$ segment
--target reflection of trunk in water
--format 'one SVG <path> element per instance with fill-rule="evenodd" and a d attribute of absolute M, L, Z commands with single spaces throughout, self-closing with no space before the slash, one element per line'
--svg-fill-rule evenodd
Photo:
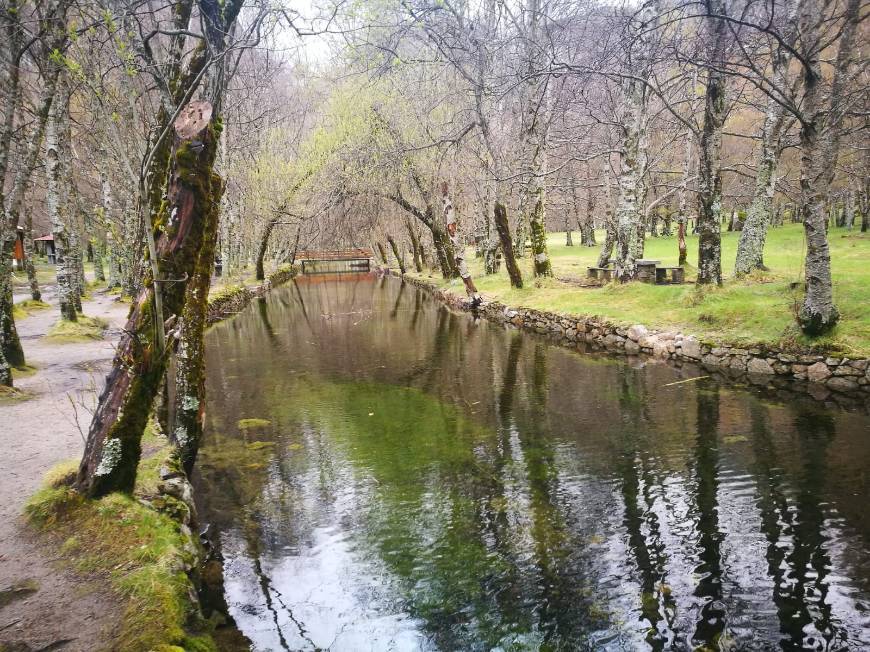
<path fill-rule="evenodd" d="M 647 462 L 639 452 L 640 446 L 639 438 L 643 436 L 645 425 L 649 420 L 643 382 L 644 376 L 626 368 L 621 375 L 619 404 L 626 431 L 623 436 L 623 446 L 620 452 L 621 488 L 625 512 L 623 522 L 629 537 L 629 544 L 640 579 L 641 597 L 641 614 L 648 622 L 650 627 L 647 637 L 647 642 L 653 650 L 662 650 L 672 637 L 673 620 L 675 616 L 674 599 L 662 589 L 666 584 L 666 561 L 658 517 L 652 509 L 655 499 L 651 491 L 655 482 L 651 475 Z M 641 497 L 644 503 L 643 508 L 638 504 Z M 649 536 L 644 535 L 644 524 Z M 660 624 L 664 624 L 664 631 L 660 630 Z"/>
<path fill-rule="evenodd" d="M 826 579 L 831 567 L 831 559 L 826 549 L 828 538 L 824 533 L 826 517 L 825 486 L 827 470 L 827 449 L 836 432 L 835 424 L 832 416 L 816 406 L 801 406 L 793 424 L 800 438 L 796 447 L 802 459 L 802 472 L 799 476 L 799 485 L 790 528 L 793 547 L 785 562 L 789 568 L 788 584 L 783 587 L 783 606 L 791 642 L 783 649 L 845 649 L 837 646 L 845 643 L 846 634 L 836 628 L 831 618 L 832 606 L 827 600 L 829 588 Z M 824 638 L 824 644 L 806 631 L 811 624 Z"/>
<path fill-rule="evenodd" d="M 389 317 L 393 320 L 395 320 L 399 311 L 399 307 L 407 284 L 402 279 L 393 307 Z"/>
<path fill-rule="evenodd" d="M 777 465 L 777 457 L 765 406 L 755 398 L 750 405 L 750 415 L 752 435 L 752 442 L 755 459 L 754 469 L 757 480 L 757 504 L 761 518 L 761 530 L 768 542 L 767 550 L 765 555 L 768 565 L 768 572 L 773 584 L 773 601 L 777 608 L 777 613 L 781 632 L 788 633 L 792 627 L 792 609 L 787 596 L 787 569 L 784 564 L 788 547 L 785 531 L 791 528 L 792 516 L 788 508 L 788 501 L 781 488 L 785 480 L 782 468 Z"/>
<path fill-rule="evenodd" d="M 718 517 L 719 455 L 718 440 L 720 401 L 718 385 L 712 384 L 707 387 L 698 387 L 696 395 L 697 411 L 697 435 L 695 451 L 696 500 L 698 541 L 699 551 L 695 572 L 699 579 L 693 595 L 706 600 L 701 606 L 692 641 L 695 645 L 712 645 L 716 650 L 727 625 L 722 586 L 721 544 L 724 537 L 719 528 Z"/>
<path fill-rule="evenodd" d="M 308 636 L 303 624 L 297 621 L 291 611 L 284 602 L 280 593 L 272 584 L 269 577 L 262 568 L 259 540 L 260 533 L 253 521 L 254 516 L 246 515 L 250 520 L 244 526 L 245 539 L 247 546 L 248 557 L 252 563 L 254 571 L 258 581 L 258 585 L 263 595 L 266 607 L 271 615 L 282 649 L 288 652 L 291 650 L 285 637 L 279 621 L 279 611 L 274 604 L 276 600 L 283 611 L 297 627 L 299 636 L 309 643 L 312 649 L 318 648 Z M 273 601 L 273 591 L 276 599 Z"/>
<path fill-rule="evenodd" d="M 412 318 L 410 324 L 410 329 L 412 333 L 416 333 L 418 320 L 421 313 L 422 301 L 422 293 L 423 291 L 419 288 L 415 288 L 415 303 Z"/>

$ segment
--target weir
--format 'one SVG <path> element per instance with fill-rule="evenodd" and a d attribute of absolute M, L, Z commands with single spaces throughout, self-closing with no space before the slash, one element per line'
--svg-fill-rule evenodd
<path fill-rule="evenodd" d="M 315 274 L 345 272 L 365 272 L 370 271 L 373 254 L 372 250 L 363 248 L 354 248 L 338 250 L 308 250 L 299 252 L 295 259 L 300 262 L 302 274 Z"/>

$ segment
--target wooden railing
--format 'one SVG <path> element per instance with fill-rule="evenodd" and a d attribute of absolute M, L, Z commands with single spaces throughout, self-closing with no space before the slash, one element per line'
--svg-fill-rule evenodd
<path fill-rule="evenodd" d="M 373 250 L 362 248 L 355 249 L 331 250 L 309 250 L 297 252 L 296 259 L 300 261 L 327 261 L 350 260 L 360 260 L 373 258 Z"/>

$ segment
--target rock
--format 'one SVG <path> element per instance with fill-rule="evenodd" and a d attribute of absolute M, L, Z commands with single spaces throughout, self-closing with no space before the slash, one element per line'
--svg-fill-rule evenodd
<path fill-rule="evenodd" d="M 743 355 L 738 355 L 731 358 L 729 366 L 733 369 L 741 371 L 747 371 L 747 357 Z"/>
<path fill-rule="evenodd" d="M 645 326 L 638 324 L 630 327 L 627 332 L 627 337 L 634 342 L 638 342 L 640 339 L 648 334 L 648 330 Z"/>
<path fill-rule="evenodd" d="M 640 346 L 637 342 L 632 339 L 627 339 L 625 342 L 625 350 L 627 354 L 632 355 L 637 355 L 640 351 Z"/>
<path fill-rule="evenodd" d="M 851 366 L 847 365 L 841 365 L 836 367 L 833 372 L 835 376 L 858 376 L 863 375 L 861 371 Z"/>
<path fill-rule="evenodd" d="M 839 365 L 841 361 L 840 359 L 831 357 L 829 357 L 825 360 L 825 364 L 829 367 L 835 367 Z"/>
<path fill-rule="evenodd" d="M 800 373 L 805 374 L 807 370 L 807 366 L 802 364 L 793 364 L 791 367 L 791 371 L 796 374 Z"/>
<path fill-rule="evenodd" d="M 748 363 L 746 368 L 747 372 L 757 374 L 766 374 L 771 375 L 775 373 L 775 371 L 771 364 L 766 360 L 761 358 L 751 358 Z"/>
<path fill-rule="evenodd" d="M 721 366 L 723 361 L 722 359 L 712 354 L 704 354 L 701 360 L 704 365 L 715 366 Z"/>
<path fill-rule="evenodd" d="M 836 376 L 827 380 L 825 384 L 827 387 L 835 391 L 842 392 L 851 392 L 857 390 L 858 384 L 855 379 L 850 377 Z"/>
<path fill-rule="evenodd" d="M 697 360 L 701 358 L 701 346 L 699 341 L 693 336 L 688 336 L 683 339 L 682 342 L 681 352 L 683 356 Z"/>
<path fill-rule="evenodd" d="M 658 340 L 658 336 L 648 334 L 641 337 L 637 340 L 638 344 L 643 348 L 653 348 L 655 344 Z"/>
<path fill-rule="evenodd" d="M 787 363 L 794 363 L 798 360 L 795 356 L 786 354 L 781 354 L 777 356 L 780 362 Z"/>
<path fill-rule="evenodd" d="M 806 372 L 809 380 L 813 382 L 821 382 L 831 376 L 831 372 L 826 364 L 822 362 L 817 362 L 808 367 Z"/>
<path fill-rule="evenodd" d="M 655 357 L 664 358 L 668 357 L 669 349 L 670 346 L 673 346 L 673 342 L 663 342 L 656 339 L 653 342 L 652 350 L 653 348 L 653 354 Z"/>
<path fill-rule="evenodd" d="M 870 360 L 865 359 L 861 360 L 850 360 L 849 363 L 850 366 L 861 371 L 865 371 L 868 369 L 868 365 L 870 365 Z"/>

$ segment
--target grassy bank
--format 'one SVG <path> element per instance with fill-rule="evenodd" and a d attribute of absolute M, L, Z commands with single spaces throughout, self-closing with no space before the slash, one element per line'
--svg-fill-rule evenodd
<path fill-rule="evenodd" d="M 740 345 L 769 344 L 787 348 L 812 346 L 855 357 L 870 356 L 870 234 L 833 228 L 830 235 L 835 301 L 841 312 L 841 321 L 832 334 L 815 340 L 806 339 L 794 325 L 794 310 L 802 298 L 804 245 L 802 225 L 788 225 L 770 230 L 764 260 L 771 271 L 743 280 L 732 279 L 739 233 L 723 233 L 723 272 L 727 278 L 722 288 L 697 288 L 691 282 L 681 286 L 655 286 L 641 283 L 609 284 L 601 288 L 578 287 L 577 282 L 585 277 L 587 266 L 595 265 L 600 247 L 565 246 L 565 233 L 549 234 L 548 243 L 556 278 L 537 282 L 531 277 L 531 258 L 520 260 L 527 286 L 519 291 L 511 288 L 504 268 L 498 275 L 484 276 L 481 261 L 469 250 L 468 259 L 476 284 L 486 298 L 510 305 L 578 315 L 596 315 L 626 325 L 637 323 L 660 329 L 676 329 L 706 338 Z M 664 266 L 676 266 L 678 255 L 676 237 L 647 239 L 645 257 L 660 260 Z M 416 275 L 458 294 L 465 294 L 461 281 L 445 282 L 437 275 Z M 697 259 L 697 238 L 691 235 L 687 240 L 690 263 Z M 687 268 L 687 280 L 694 281 L 696 269 L 691 264 Z M 603 241 L 603 233 L 597 233 L 599 243 Z"/>
<path fill-rule="evenodd" d="M 190 595 L 191 586 L 186 571 L 195 561 L 196 553 L 186 528 L 167 514 L 188 509 L 182 502 L 158 493 L 159 471 L 170 450 L 168 442 L 149 428 L 143 440 L 143 460 L 140 465 L 136 491 L 133 496 L 114 494 L 95 501 L 85 500 L 68 486 L 78 465 L 74 463 L 61 464 L 46 475 L 46 487 L 31 498 L 25 509 L 29 521 L 50 544 L 58 547 L 67 563 L 94 581 L 106 581 L 123 605 L 123 617 L 116 630 L 113 648 L 132 652 L 183 650 L 195 652 L 217 650 L 216 646 Z"/>

